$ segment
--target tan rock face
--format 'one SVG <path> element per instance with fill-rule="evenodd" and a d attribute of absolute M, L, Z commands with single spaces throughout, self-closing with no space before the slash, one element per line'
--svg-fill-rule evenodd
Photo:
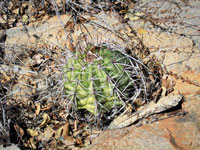
<path fill-rule="evenodd" d="M 184 116 L 178 116 L 149 124 L 144 125 L 138 128 L 133 126 L 123 129 L 110 131 L 106 131 L 100 135 L 97 139 L 94 140 L 92 146 L 88 148 L 92 150 L 96 149 L 103 150 L 115 149 L 116 150 L 124 149 L 131 150 L 131 149 L 138 150 L 147 150 L 151 149 L 158 150 L 162 149 L 167 150 L 183 149 L 185 150 L 198 149 L 200 145 L 200 136 L 199 132 L 200 130 L 200 126 L 199 122 L 200 122 L 199 116 L 200 114 L 198 109 L 196 105 L 200 106 L 200 97 L 196 95 L 196 97 L 186 100 L 183 105 L 183 110 L 189 113 Z"/>
<path fill-rule="evenodd" d="M 52 17 L 54 18 L 45 18 L 48 19 L 44 22 L 36 22 L 28 26 L 12 28 L 8 30 L 7 31 L 7 37 L 6 44 L 16 44 L 20 45 L 32 46 L 32 47 L 47 43 L 52 44 L 51 41 L 53 44 L 57 44 L 64 47 L 62 39 L 65 36 L 59 37 L 62 28 L 62 24 L 59 23 L 60 20 L 56 17 Z M 66 24 L 66 23 L 70 18 L 70 16 L 68 15 L 63 15 L 65 16 L 61 16 L 61 20 L 64 25 Z"/>
<path fill-rule="evenodd" d="M 175 93 L 178 91 L 186 97 L 188 97 L 198 95 L 200 94 L 200 85 L 199 87 L 200 79 L 200 73 L 192 70 L 188 70 L 190 71 L 186 71 L 181 74 L 182 77 L 188 79 L 193 82 L 194 82 L 194 84 L 190 84 L 186 81 L 184 82 L 180 79 L 174 79 L 176 80 L 176 84 L 174 88 L 175 89 L 174 92 Z M 193 85 L 196 83 L 198 85 Z"/>
<path fill-rule="evenodd" d="M 6 44 L 10 45 L 11 44 L 25 45 L 29 47 L 36 47 L 47 44 L 54 45 L 71 50 L 81 47 L 85 47 L 86 43 L 92 43 L 96 45 L 103 43 L 108 43 L 112 45 L 119 45 L 123 47 L 127 47 L 131 48 L 138 43 L 138 41 L 131 32 L 132 30 L 131 28 L 121 23 L 120 22 L 119 16 L 113 13 L 108 14 L 100 13 L 92 18 L 87 17 L 89 16 L 84 17 L 90 21 L 88 22 L 83 20 L 83 24 L 74 25 L 70 19 L 71 15 L 62 15 L 59 20 L 57 16 L 51 18 L 47 18 L 46 22 L 37 22 L 26 27 L 18 27 L 7 30 L 7 37 Z M 194 70 L 200 72 L 200 66 L 199 68 L 200 61 L 200 57 L 199 50 L 193 46 L 192 40 L 188 39 L 188 38 L 173 34 L 151 32 L 148 31 L 143 34 L 138 36 L 143 39 L 144 45 L 149 48 L 152 53 L 157 56 L 159 60 L 163 62 L 167 69 L 176 73 L 181 74 L 185 71 L 190 70 Z M 65 30 L 62 28 L 65 27 Z"/>

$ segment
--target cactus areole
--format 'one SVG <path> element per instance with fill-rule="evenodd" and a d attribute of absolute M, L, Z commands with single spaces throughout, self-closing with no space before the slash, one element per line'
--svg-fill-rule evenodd
<path fill-rule="evenodd" d="M 84 53 L 79 52 L 81 51 L 76 52 L 75 57 L 69 58 L 67 63 L 64 67 L 64 79 L 65 77 L 64 88 L 66 94 L 67 94 L 68 98 L 74 105 L 78 110 L 83 109 L 89 112 L 94 115 L 101 114 L 108 112 L 114 108 L 118 108 L 122 106 L 123 101 L 119 96 L 122 92 L 124 96 L 128 96 L 132 86 L 132 81 L 130 75 L 130 71 L 127 70 L 130 64 L 130 59 L 126 55 L 119 51 L 115 50 L 110 50 L 106 46 L 102 47 L 95 47 L 91 48 Z"/>

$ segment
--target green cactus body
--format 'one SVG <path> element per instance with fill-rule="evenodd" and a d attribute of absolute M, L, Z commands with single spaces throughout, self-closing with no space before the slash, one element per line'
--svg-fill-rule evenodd
<path fill-rule="evenodd" d="M 119 90 L 123 90 L 127 85 L 130 81 L 130 75 L 124 71 L 124 65 L 129 65 L 129 59 L 126 58 L 125 55 L 118 51 L 113 51 L 109 50 L 105 47 L 103 47 L 93 52 L 96 56 L 93 58 L 91 62 L 87 62 L 85 59 L 87 55 L 85 55 L 78 53 L 76 54 L 76 58 L 69 58 L 68 63 L 64 67 L 65 77 L 64 88 L 67 95 L 69 99 L 73 101 L 77 109 L 83 109 L 87 110 L 96 116 L 97 112 L 104 113 L 111 110 L 112 108 L 117 107 L 122 105 L 122 101 L 118 97 L 115 91 L 116 85 Z"/>

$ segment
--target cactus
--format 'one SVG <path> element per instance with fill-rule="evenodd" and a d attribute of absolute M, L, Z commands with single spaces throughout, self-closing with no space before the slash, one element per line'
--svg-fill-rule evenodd
<path fill-rule="evenodd" d="M 110 50 L 105 46 L 100 48 L 96 47 L 90 48 L 86 53 L 76 52 L 75 57 L 68 59 L 68 63 L 64 67 L 64 75 L 65 79 L 64 86 L 65 93 L 68 95 L 68 99 L 72 101 L 78 110 L 83 109 L 89 111 L 91 114 L 96 115 L 99 113 L 104 113 L 108 112 L 114 108 L 117 108 L 121 106 L 123 102 L 119 97 L 121 91 L 127 97 L 132 86 L 130 83 L 132 82 L 130 75 L 126 70 L 130 64 L 130 60 L 124 54 L 119 51 L 115 50 Z"/>

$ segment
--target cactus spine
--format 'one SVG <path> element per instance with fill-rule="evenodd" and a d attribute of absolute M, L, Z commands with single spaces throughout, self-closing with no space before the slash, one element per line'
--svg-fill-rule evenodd
<path fill-rule="evenodd" d="M 76 53 L 76 57 L 68 59 L 68 63 L 64 66 L 65 78 L 64 86 L 65 92 L 68 96 L 68 97 L 74 104 L 78 110 L 83 109 L 88 111 L 94 115 L 96 115 L 99 113 L 103 113 L 108 112 L 114 108 L 122 106 L 123 101 L 119 97 L 119 93 L 122 92 L 126 96 L 128 96 L 131 85 L 131 81 L 130 73 L 126 69 L 130 64 L 130 60 L 122 53 L 116 50 L 110 51 L 106 46 L 99 48 L 94 47 L 82 55 L 81 51 Z"/>

